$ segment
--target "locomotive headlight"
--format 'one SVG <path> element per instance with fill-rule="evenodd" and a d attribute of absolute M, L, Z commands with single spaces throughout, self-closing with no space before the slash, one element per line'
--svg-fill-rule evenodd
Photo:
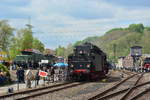
<path fill-rule="evenodd" d="M 87 64 L 87 68 L 90 68 L 90 64 Z"/>

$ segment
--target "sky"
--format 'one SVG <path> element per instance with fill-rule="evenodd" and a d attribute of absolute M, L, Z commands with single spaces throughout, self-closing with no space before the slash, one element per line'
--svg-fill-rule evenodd
<path fill-rule="evenodd" d="M 79 40 L 82 40 L 90 36 L 100 36 L 104 35 L 105 32 L 113 28 L 120 27 L 128 27 L 129 24 L 135 24 L 142 23 L 146 26 L 150 26 L 150 0 L 96 0 L 0 0 L 0 20 L 8 20 L 10 25 L 17 29 L 25 28 L 26 27 L 24 26 L 30 22 L 33 26 L 32 31 L 33 29 L 33 35 L 39 39 L 46 46 L 44 47 L 54 49 L 58 47 L 59 45 L 66 46 Z"/>

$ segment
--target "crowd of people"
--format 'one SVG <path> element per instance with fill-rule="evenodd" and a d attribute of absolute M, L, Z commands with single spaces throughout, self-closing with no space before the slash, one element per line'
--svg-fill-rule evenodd
<path fill-rule="evenodd" d="M 47 83 L 54 82 L 62 81 L 66 79 L 67 75 L 67 70 L 64 66 L 64 68 L 51 66 L 52 67 L 47 67 L 37 68 L 36 71 L 33 72 L 32 68 L 30 66 L 25 73 L 24 69 L 22 67 L 18 67 L 17 72 L 16 70 L 17 82 L 20 83 L 25 83 L 26 80 L 26 86 L 27 88 L 31 88 L 32 81 L 35 81 L 36 84 L 34 85 L 39 85 L 39 80 L 43 80 L 44 84 L 46 81 Z M 47 76 L 45 77 L 40 76 L 40 71 L 43 71 L 47 73 Z"/>

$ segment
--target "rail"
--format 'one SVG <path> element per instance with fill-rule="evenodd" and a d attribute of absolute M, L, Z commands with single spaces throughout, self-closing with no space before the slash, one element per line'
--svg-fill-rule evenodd
<path fill-rule="evenodd" d="M 79 85 L 82 85 L 86 83 L 76 83 L 78 84 L 73 84 L 71 85 L 58 88 L 54 89 L 50 90 L 52 89 L 49 89 L 45 91 L 39 92 L 32 94 L 30 94 L 30 95 L 18 98 L 15 100 L 27 100 L 31 98 L 32 98 L 43 95 L 48 93 L 52 93 L 58 91 L 70 88 L 75 87 Z"/>
<path fill-rule="evenodd" d="M 23 95 L 26 94 L 37 91 L 44 90 L 44 89 L 57 87 L 69 84 L 72 84 L 70 83 L 63 83 L 61 84 L 54 85 L 48 86 L 46 86 L 38 88 L 30 89 L 22 91 L 20 91 L 13 93 L 2 95 L 0 95 L 0 99 L 4 99 L 7 98 L 12 97 L 23 94 Z"/>
<path fill-rule="evenodd" d="M 145 93 L 150 92 L 150 88 L 148 88 L 146 89 L 132 98 L 129 100 L 135 100 L 144 95 Z"/>
<path fill-rule="evenodd" d="M 138 84 L 139 80 L 143 77 L 144 73 L 142 73 L 139 78 L 138 78 L 134 84 L 125 94 L 120 100 L 126 100 L 126 99 L 131 92 L 133 91 L 134 87 Z"/>
<path fill-rule="evenodd" d="M 130 88 L 126 88 L 126 89 L 121 90 L 114 93 L 109 94 L 99 98 L 95 99 L 96 100 L 105 100 L 109 98 L 111 98 L 120 94 L 127 92 Z M 141 87 L 145 85 L 150 84 L 150 81 L 146 82 L 145 82 L 135 86 L 132 88 L 135 89 Z M 138 96 L 136 97 L 135 98 L 140 97 Z M 136 100 L 134 98 L 132 100 Z M 146 93 L 148 91 L 147 89 Z"/>
<path fill-rule="evenodd" d="M 89 100 L 95 100 L 102 96 L 103 96 L 109 92 L 113 90 L 119 86 L 123 83 L 136 75 L 138 74 L 134 74 L 128 77 L 116 84 L 112 87 L 108 89 L 97 95 L 88 99 Z"/>

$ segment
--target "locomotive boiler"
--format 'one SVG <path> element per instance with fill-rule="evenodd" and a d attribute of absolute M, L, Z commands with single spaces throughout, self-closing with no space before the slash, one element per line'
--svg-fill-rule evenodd
<path fill-rule="evenodd" d="M 96 46 L 90 43 L 85 43 L 81 45 L 75 47 L 74 52 L 68 56 L 68 65 L 70 66 L 68 66 L 71 79 L 76 80 L 97 80 L 101 78 L 105 77 L 105 76 L 108 72 L 108 66 L 107 66 L 108 64 L 106 54 L 100 49 Z"/>

